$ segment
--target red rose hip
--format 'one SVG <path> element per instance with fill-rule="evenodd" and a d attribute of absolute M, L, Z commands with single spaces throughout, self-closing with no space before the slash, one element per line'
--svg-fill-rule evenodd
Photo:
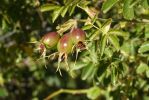
<path fill-rule="evenodd" d="M 72 51 L 73 45 L 71 40 L 70 33 L 66 33 L 68 34 L 64 34 L 59 41 L 57 47 L 59 54 L 58 62 L 58 66 L 57 71 L 59 71 L 60 72 L 60 76 L 61 74 L 60 67 L 60 63 L 62 60 L 63 58 L 65 62 L 65 63 L 67 66 L 67 70 L 69 70 L 69 66 L 67 62 L 67 58 L 68 54 Z"/>
<path fill-rule="evenodd" d="M 85 41 L 85 32 L 79 28 L 75 28 L 73 29 L 72 29 L 71 33 L 71 37 L 74 44 L 79 44 L 77 43 L 81 42 Z"/>
<path fill-rule="evenodd" d="M 46 34 L 42 37 L 41 42 L 47 47 L 45 48 L 51 49 L 56 46 L 60 38 L 59 34 L 56 32 L 50 32 Z"/>
<path fill-rule="evenodd" d="M 63 35 L 59 41 L 57 46 L 59 53 L 66 54 L 70 53 L 72 49 L 73 45 L 71 40 L 70 35 L 68 32 L 67 34 Z"/>

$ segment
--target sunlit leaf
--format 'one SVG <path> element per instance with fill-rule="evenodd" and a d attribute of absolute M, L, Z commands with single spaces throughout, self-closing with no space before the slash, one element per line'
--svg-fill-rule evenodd
<path fill-rule="evenodd" d="M 59 8 L 55 10 L 54 11 L 52 17 L 52 22 L 56 22 L 55 21 L 59 16 L 64 7 L 60 7 L 62 8 Z"/>
<path fill-rule="evenodd" d="M 69 16 L 71 16 L 73 13 L 77 5 L 78 4 L 73 4 L 70 8 L 69 12 Z"/>
<path fill-rule="evenodd" d="M 111 30 L 107 33 L 111 34 L 124 37 L 124 38 L 128 39 L 129 37 L 129 33 L 127 32 L 122 31 L 118 30 Z"/>
<path fill-rule="evenodd" d="M 103 25 L 101 29 L 102 29 L 103 34 L 107 34 L 108 30 L 109 31 L 112 20 L 113 19 L 108 19 Z"/>
<path fill-rule="evenodd" d="M 43 12 L 54 10 L 60 8 L 60 6 L 52 4 L 45 4 L 40 7 L 40 11 Z"/>
<path fill-rule="evenodd" d="M 98 88 L 100 87 L 95 86 L 91 88 L 90 88 L 88 92 L 87 93 L 87 97 L 91 99 L 91 100 L 95 100 L 101 93 L 100 89 Z"/>
<path fill-rule="evenodd" d="M 136 71 L 138 74 L 142 74 L 143 73 L 149 69 L 148 65 L 142 62 L 143 63 L 139 63 L 141 64 L 137 67 Z"/>
<path fill-rule="evenodd" d="M 93 27 L 93 26 L 89 24 L 82 27 L 83 30 L 88 30 Z"/>
<path fill-rule="evenodd" d="M 102 7 L 102 11 L 105 13 L 106 13 L 120 0 L 107 0 L 103 3 Z"/>
<path fill-rule="evenodd" d="M 119 50 L 120 47 L 119 42 L 119 38 L 118 40 L 117 36 L 113 35 L 111 35 L 108 37 L 110 41 L 117 50 Z"/>
<path fill-rule="evenodd" d="M 144 42 L 146 43 L 143 43 L 140 47 L 138 51 L 139 53 L 143 53 L 149 51 L 149 42 Z"/>
<path fill-rule="evenodd" d="M 68 10 L 69 6 L 64 6 L 64 8 L 61 13 L 61 16 L 64 17 Z"/>
<path fill-rule="evenodd" d="M 100 56 L 102 56 L 104 52 L 106 45 L 107 40 L 107 36 L 105 35 L 101 38 L 100 51 Z"/>
<path fill-rule="evenodd" d="M 123 13 L 124 18 L 129 19 L 127 20 L 132 20 L 134 17 L 134 9 L 132 5 L 131 7 L 132 0 L 124 0 Z"/>

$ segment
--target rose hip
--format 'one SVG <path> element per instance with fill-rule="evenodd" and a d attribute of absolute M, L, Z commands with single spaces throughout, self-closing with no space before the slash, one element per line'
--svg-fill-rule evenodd
<path fill-rule="evenodd" d="M 59 69 L 60 66 L 60 62 L 62 61 L 62 57 L 67 65 L 67 70 L 69 70 L 69 67 L 67 62 L 67 58 L 68 54 L 72 51 L 73 45 L 70 35 L 70 33 L 67 33 L 63 35 L 59 41 L 57 47 L 59 54 L 58 62 L 58 66 L 57 71 L 59 71 L 61 75 L 60 68 Z"/>
<path fill-rule="evenodd" d="M 71 37 L 73 42 L 75 45 L 79 43 L 80 42 L 84 42 L 85 40 L 85 32 L 79 28 L 76 28 L 72 29 L 71 33 Z"/>
<path fill-rule="evenodd" d="M 56 47 L 57 44 L 60 38 L 59 34 L 56 32 L 50 32 L 46 34 L 42 37 L 41 41 L 45 46 L 47 49 L 54 49 L 52 48 Z"/>

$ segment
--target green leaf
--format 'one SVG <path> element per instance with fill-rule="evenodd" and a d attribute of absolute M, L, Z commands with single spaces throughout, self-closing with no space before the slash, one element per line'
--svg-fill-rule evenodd
<path fill-rule="evenodd" d="M 117 50 L 119 50 L 120 46 L 119 43 L 119 38 L 118 40 L 117 36 L 113 35 L 109 35 L 109 37 L 108 37 L 110 41 Z"/>
<path fill-rule="evenodd" d="M 101 29 L 103 33 L 103 34 L 107 34 L 108 30 L 109 31 L 112 20 L 113 19 L 108 19 L 103 25 Z"/>
<path fill-rule="evenodd" d="M 60 7 L 62 8 L 59 8 L 55 10 L 54 10 L 52 18 L 52 22 L 55 22 L 56 18 L 57 19 L 64 7 Z"/>
<path fill-rule="evenodd" d="M 40 7 L 40 11 L 43 12 L 54 10 L 60 8 L 60 6 L 52 4 L 45 4 Z"/>
<path fill-rule="evenodd" d="M 87 25 L 83 26 L 82 29 L 84 30 L 88 30 L 92 28 L 94 26 L 90 24 Z"/>
<path fill-rule="evenodd" d="M 149 24 L 146 24 L 145 27 L 145 33 L 144 31 L 145 35 L 145 38 L 149 38 Z"/>
<path fill-rule="evenodd" d="M 88 63 L 80 61 L 77 61 L 75 65 L 74 64 L 74 63 L 71 64 L 70 67 L 71 65 L 71 70 L 78 70 L 82 68 L 87 66 L 88 64 Z"/>
<path fill-rule="evenodd" d="M 0 88 L 0 97 L 4 97 L 8 96 L 8 93 L 6 89 L 1 87 Z"/>
<path fill-rule="evenodd" d="M 101 30 L 98 30 L 96 31 L 91 35 L 89 39 L 92 41 L 92 40 L 100 38 L 99 37 L 100 32 L 101 34 Z"/>
<path fill-rule="evenodd" d="M 125 56 L 129 56 L 130 54 L 130 50 L 131 46 L 129 41 L 125 42 L 124 42 L 120 49 L 122 54 Z"/>
<path fill-rule="evenodd" d="M 90 99 L 95 100 L 97 98 L 98 98 L 101 93 L 100 89 L 96 86 L 95 86 L 91 88 L 90 88 L 87 93 L 87 97 Z"/>
<path fill-rule="evenodd" d="M 101 58 L 103 54 L 106 46 L 107 36 L 105 35 L 103 36 L 102 36 L 101 40 L 100 44 L 101 42 L 100 47 L 100 56 Z"/>
<path fill-rule="evenodd" d="M 107 33 L 111 34 L 124 37 L 126 39 L 130 38 L 129 37 L 129 33 L 127 32 L 122 31 L 118 30 L 111 30 Z"/>
<path fill-rule="evenodd" d="M 103 3 L 102 7 L 102 11 L 105 13 L 106 13 L 120 0 L 107 0 Z"/>
<path fill-rule="evenodd" d="M 112 67 L 111 76 L 111 80 L 113 85 L 115 85 L 117 77 L 116 76 L 116 71 L 115 67 Z"/>
<path fill-rule="evenodd" d="M 85 6 L 86 8 L 88 4 L 90 4 L 91 1 L 84 0 L 80 0 L 79 5 L 84 11 Z"/>
<path fill-rule="evenodd" d="M 106 54 L 106 56 L 110 58 L 111 56 L 112 58 L 113 52 L 111 49 L 107 48 L 106 48 L 105 47 L 104 54 Z"/>
<path fill-rule="evenodd" d="M 2 19 L 2 27 L 1 27 L 4 32 L 7 31 L 8 31 L 9 27 L 8 24 L 5 19 Z"/>
<path fill-rule="evenodd" d="M 95 67 L 93 63 L 90 62 L 86 67 L 84 67 L 83 71 L 81 76 L 82 80 L 91 79 L 93 78 L 95 73 L 97 69 L 97 67 Z"/>
<path fill-rule="evenodd" d="M 132 0 L 125 0 L 124 3 L 123 10 L 123 14 L 124 18 L 129 19 L 127 20 L 132 20 L 134 17 L 134 9 L 132 5 L 131 7 L 131 4 Z"/>
<path fill-rule="evenodd" d="M 144 7 L 146 9 L 148 9 L 149 7 L 148 1 L 146 0 L 142 0 L 141 4 L 143 8 Z"/>
<path fill-rule="evenodd" d="M 95 21 L 95 22 L 99 28 L 102 26 L 100 21 L 98 20 Z"/>
<path fill-rule="evenodd" d="M 148 70 L 147 69 L 146 74 L 147 78 L 149 78 L 149 67 Z"/>
<path fill-rule="evenodd" d="M 61 16 L 64 17 L 68 10 L 69 6 L 64 6 L 64 8 L 61 13 Z"/>
<path fill-rule="evenodd" d="M 69 20 L 62 24 L 63 25 L 59 25 L 55 28 L 59 31 L 57 31 L 61 36 L 62 34 L 63 33 L 71 28 L 76 25 L 76 20 L 72 19 L 69 19 Z"/>
<path fill-rule="evenodd" d="M 70 17 L 72 15 L 77 5 L 78 4 L 73 4 L 75 5 L 70 6 L 69 15 Z"/>
<path fill-rule="evenodd" d="M 149 51 L 149 42 L 144 42 L 146 43 L 143 43 L 140 47 L 138 51 L 139 53 L 143 53 Z"/>
<path fill-rule="evenodd" d="M 139 63 L 141 64 L 137 67 L 136 71 L 138 74 L 142 74 L 143 73 L 149 69 L 147 64 L 146 64 L 142 62 L 143 63 Z"/>

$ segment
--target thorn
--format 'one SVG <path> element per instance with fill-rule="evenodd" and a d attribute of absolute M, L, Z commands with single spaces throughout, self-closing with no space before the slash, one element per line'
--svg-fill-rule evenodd
<path fill-rule="evenodd" d="M 68 63 L 67 53 L 66 55 L 65 53 L 65 63 L 67 67 L 66 68 L 67 71 L 70 69 Z"/>
<path fill-rule="evenodd" d="M 76 52 L 76 56 L 74 64 L 75 67 L 77 59 L 78 58 L 78 54 L 80 50 L 81 49 L 77 49 Z"/>
<path fill-rule="evenodd" d="M 76 45 L 73 45 L 72 49 L 71 50 L 72 55 L 74 50 L 74 49 Z"/>
<path fill-rule="evenodd" d="M 61 61 L 62 53 L 60 53 L 58 59 L 58 66 L 56 70 L 56 72 L 59 71 L 60 73 L 59 69 L 60 71 L 60 65 Z"/>

